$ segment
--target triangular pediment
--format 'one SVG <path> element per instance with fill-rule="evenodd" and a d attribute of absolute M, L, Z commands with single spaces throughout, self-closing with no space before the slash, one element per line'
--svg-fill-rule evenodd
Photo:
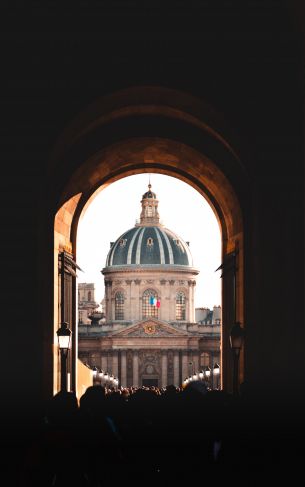
<path fill-rule="evenodd" d="M 166 322 L 155 319 L 146 319 L 134 324 L 130 325 L 120 330 L 113 333 L 112 336 L 119 337 L 159 337 L 188 336 L 188 333 L 186 331 L 180 330 L 171 325 Z"/>

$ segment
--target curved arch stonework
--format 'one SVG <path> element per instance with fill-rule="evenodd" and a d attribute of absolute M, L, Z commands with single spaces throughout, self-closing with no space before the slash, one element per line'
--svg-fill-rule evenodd
<path fill-rule="evenodd" d="M 49 201 L 55 217 L 56 241 L 64 240 L 71 246 L 72 254 L 76 256 L 76 237 L 78 220 L 97 193 L 113 182 L 124 177 L 145 172 L 154 172 L 173 176 L 189 184 L 201 194 L 210 204 L 218 221 L 222 238 L 222 257 L 224 262 L 228 254 L 236 251 L 236 303 L 233 303 L 231 284 L 223 276 L 222 305 L 222 354 L 221 358 L 223 385 L 226 389 L 231 389 L 231 356 L 229 350 L 229 332 L 235 318 L 243 324 L 244 320 L 243 292 L 244 288 L 243 264 L 244 258 L 244 238 L 241 202 L 247 193 L 248 179 L 234 147 L 236 141 L 229 137 L 230 131 L 216 114 L 200 100 L 174 90 L 150 87 L 142 87 L 123 91 L 98 101 L 65 130 L 54 151 L 49 167 L 50 188 Z M 54 334 L 58 324 L 58 303 L 55 291 L 54 314 Z M 69 217 L 60 225 L 59 217 L 64 208 L 68 208 Z M 243 194 L 238 194 L 234 187 L 243 188 Z M 241 380 L 243 377 L 243 356 L 240 369 Z M 146 284 L 138 284 L 140 294 Z M 126 293 L 129 285 L 125 283 L 122 287 Z M 185 275 L 176 279 L 191 280 Z M 135 281 L 137 275 L 130 275 L 130 280 Z M 110 285 L 107 293 L 112 293 Z M 57 360 L 54 355 L 55 369 Z M 126 280 L 126 274 L 121 278 Z M 74 367 L 74 377 L 77 372 Z"/>

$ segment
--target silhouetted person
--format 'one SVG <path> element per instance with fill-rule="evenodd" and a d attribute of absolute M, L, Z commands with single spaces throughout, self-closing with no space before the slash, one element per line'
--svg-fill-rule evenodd
<path fill-rule="evenodd" d="M 25 487 L 41 487 L 54 486 L 59 487 L 68 485 L 72 481 L 74 486 L 82 486 L 81 478 L 78 471 L 71 467 L 75 462 L 75 458 L 77 454 L 76 445 L 76 441 L 78 404 L 77 399 L 75 394 L 71 392 L 60 391 L 47 402 L 44 419 L 44 423 L 40 435 L 29 445 L 24 458 L 23 465 L 20 475 L 20 486 Z"/>
<path fill-rule="evenodd" d="M 78 441 L 80 449 L 80 460 L 83 464 L 83 468 L 90 483 L 95 486 L 102 484 L 113 475 L 112 468 L 114 466 L 118 467 L 123 459 L 122 440 L 113 416 L 112 416 L 108 401 L 106 399 L 106 393 L 104 387 L 98 385 L 88 387 L 86 391 L 80 399 L 80 406 L 78 426 L 79 437 Z"/>

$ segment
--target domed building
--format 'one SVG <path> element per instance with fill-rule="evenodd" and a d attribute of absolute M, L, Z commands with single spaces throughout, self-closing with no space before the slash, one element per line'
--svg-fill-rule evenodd
<path fill-rule="evenodd" d="M 212 350 L 215 361 L 219 361 L 219 348 L 220 330 L 210 336 L 206 325 L 195 323 L 194 296 L 197 276 L 199 272 L 194 266 L 189 244 L 160 222 L 157 197 L 148 184 L 148 191 L 143 194 L 141 202 L 142 208 L 140 217 L 135 226 L 122 234 L 115 242 L 111 242 L 105 266 L 102 271 L 105 281 L 105 321 L 99 325 L 86 327 L 79 326 L 79 356 L 83 361 L 109 372 L 118 377 L 122 386 L 154 385 L 164 387 L 169 384 L 180 385 L 186 377 L 199 370 L 202 364 L 199 357 Z"/>
<path fill-rule="evenodd" d="M 194 292 L 197 276 L 199 271 L 194 268 L 191 254 L 188 244 L 174 233 L 163 226 L 159 220 L 157 195 L 151 191 L 151 184 L 149 189 L 142 197 L 142 210 L 139 221 L 135 227 L 125 232 L 113 243 L 107 257 L 106 265 L 102 272 L 105 277 L 106 299 L 106 320 L 113 323 L 126 321 L 135 322 L 144 319 L 153 318 L 168 322 L 175 322 L 179 325 L 184 322 L 194 322 Z"/>

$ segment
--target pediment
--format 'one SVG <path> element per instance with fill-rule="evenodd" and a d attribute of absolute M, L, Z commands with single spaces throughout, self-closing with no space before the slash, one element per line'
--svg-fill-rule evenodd
<path fill-rule="evenodd" d="M 112 336 L 119 337 L 159 337 L 188 336 L 188 333 L 186 331 L 180 330 L 169 324 L 165 322 L 158 320 L 152 319 L 148 319 L 142 321 L 135 324 L 130 325 L 123 329 L 113 333 Z"/>

